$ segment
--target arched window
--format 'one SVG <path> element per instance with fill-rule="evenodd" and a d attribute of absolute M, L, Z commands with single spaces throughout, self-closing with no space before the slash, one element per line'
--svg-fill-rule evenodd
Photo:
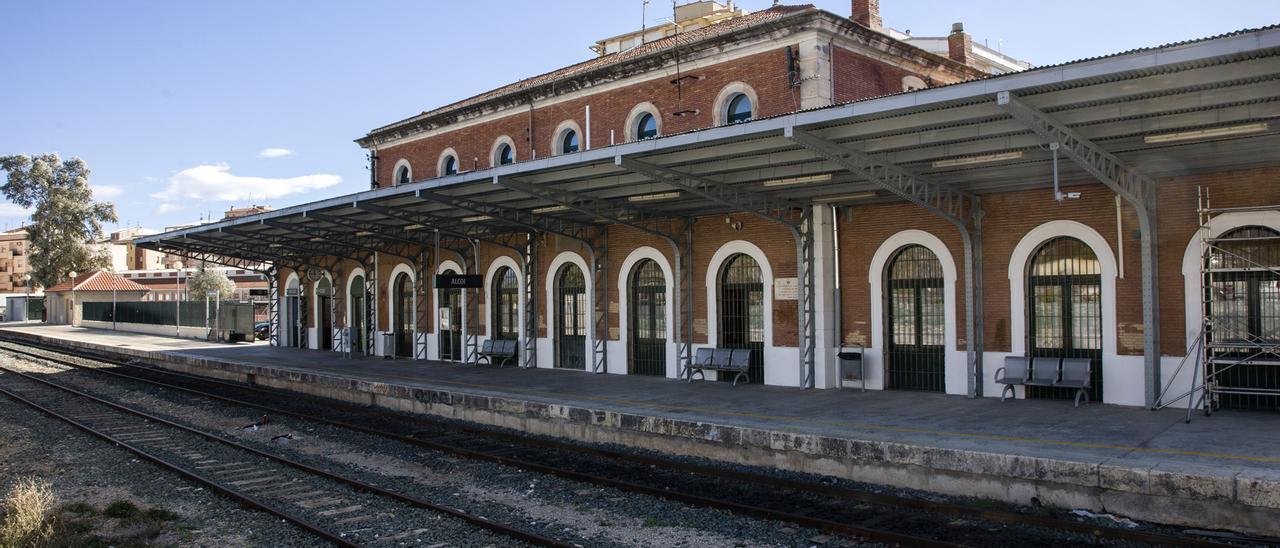
<path fill-rule="evenodd" d="M 1087 358 L 1092 360 L 1092 386 L 1088 397 L 1094 401 L 1102 401 L 1102 316 L 1101 265 L 1091 248 L 1080 240 L 1064 236 L 1051 239 L 1040 246 L 1031 259 L 1027 289 L 1028 338 L 1031 357 L 1066 358 Z M 1074 398 L 1075 390 L 1062 388 L 1028 387 L 1027 397 Z"/>
<path fill-rule="evenodd" d="M 401 185 L 411 182 L 411 167 L 407 162 L 402 160 L 401 162 L 397 163 L 394 176 L 394 185 Z"/>
<path fill-rule="evenodd" d="M 507 165 L 515 162 L 515 154 L 514 149 L 510 143 L 502 143 L 497 147 L 494 157 L 494 165 Z"/>
<path fill-rule="evenodd" d="M 578 135 L 576 131 L 572 129 L 567 129 L 562 132 L 559 142 L 559 152 L 563 154 L 579 152 L 579 144 Z"/>
<path fill-rule="evenodd" d="M 585 370 L 586 364 L 586 341 L 587 323 L 585 278 L 581 269 L 575 264 L 566 264 L 560 270 L 557 277 L 556 330 L 556 367 L 561 368 Z"/>
<path fill-rule="evenodd" d="M 1280 390 L 1280 368 L 1257 362 L 1266 361 L 1280 361 L 1280 353 L 1274 349 L 1280 341 L 1280 267 L 1280 232 L 1261 226 L 1243 226 L 1224 233 L 1212 241 L 1205 271 L 1205 286 L 1208 300 L 1209 331 L 1206 344 L 1213 359 L 1209 363 L 1208 374 L 1219 388 L 1231 389 Z M 1222 408 L 1275 410 L 1280 407 L 1280 397 L 1260 394 L 1218 394 L 1212 405 Z"/>
<path fill-rule="evenodd" d="M 752 383 L 763 383 L 764 321 L 764 299 L 762 270 L 755 259 L 745 254 L 736 254 L 727 261 L 720 275 L 719 301 L 719 346 L 723 348 L 752 349 L 748 374 Z M 731 375 L 722 375 L 721 379 L 730 381 Z"/>
<path fill-rule="evenodd" d="M 749 121 L 752 117 L 752 105 L 751 100 L 745 93 L 738 93 L 729 100 L 726 109 L 725 119 L 728 124 Z"/>
<path fill-rule="evenodd" d="M 921 245 L 909 245 L 897 250 L 886 270 L 885 310 L 887 314 L 886 329 L 886 387 L 892 389 L 920 390 L 942 392 L 945 387 L 945 304 L 942 266 L 933 252 Z"/>
<path fill-rule="evenodd" d="M 318 348 L 322 350 L 329 350 L 333 348 L 333 337 L 334 314 L 333 299 L 334 295 L 333 286 L 328 276 L 324 276 L 315 285 L 316 310 L 315 323 L 318 339 Z"/>
<path fill-rule="evenodd" d="M 519 288 L 517 276 L 512 268 L 503 266 L 499 269 L 494 278 L 492 313 L 493 317 L 493 323 L 492 338 L 496 339 L 511 340 L 519 338 L 518 327 L 518 300 Z"/>
<path fill-rule="evenodd" d="M 663 273 L 657 262 L 651 259 L 643 259 L 633 270 L 630 286 L 630 347 L 629 374 L 664 376 L 666 373 L 666 346 L 667 340 L 666 317 L 666 284 Z"/>
<path fill-rule="evenodd" d="M 438 318 L 437 332 L 439 348 L 439 359 L 446 360 L 459 361 L 463 359 L 462 336 L 462 288 L 438 288 Z M 453 269 L 443 271 L 444 275 L 452 275 L 457 274 Z"/>
<path fill-rule="evenodd" d="M 645 112 L 639 115 L 635 123 L 634 134 L 636 140 L 641 140 L 653 138 L 658 136 L 658 129 L 656 117 L 651 113 Z"/>
<path fill-rule="evenodd" d="M 456 157 L 452 155 L 447 155 L 444 160 L 442 167 L 442 175 L 448 176 L 449 175 L 455 175 L 457 172 L 457 162 Z"/>

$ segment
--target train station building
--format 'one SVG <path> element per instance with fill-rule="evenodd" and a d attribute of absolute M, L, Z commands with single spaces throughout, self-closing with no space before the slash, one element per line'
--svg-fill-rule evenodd
<path fill-rule="evenodd" d="M 1010 356 L 1034 357 L 1032 368 L 1059 367 L 1062 358 L 1088 360 L 1090 401 L 1153 408 L 1208 381 L 1210 402 L 1217 407 L 1276 410 L 1280 399 L 1280 147 L 1280 28 L 1270 27 L 1025 70 L 1020 62 L 976 45 L 958 24 L 948 36 L 945 53 L 882 27 L 875 0 L 853 0 L 849 15 L 803 6 L 777 6 L 751 14 L 710 1 L 688 4 L 669 25 L 600 41 L 595 58 L 378 127 L 356 141 L 372 155 L 371 190 L 137 239 L 140 247 L 269 273 L 274 345 L 477 364 L 490 340 L 517 340 L 512 364 L 598 373 L 686 378 L 701 349 L 749 349 L 748 382 L 819 389 L 847 386 L 1000 397 L 996 374 Z M 1071 389 L 1018 385 L 1016 398 L 1071 398 Z"/>

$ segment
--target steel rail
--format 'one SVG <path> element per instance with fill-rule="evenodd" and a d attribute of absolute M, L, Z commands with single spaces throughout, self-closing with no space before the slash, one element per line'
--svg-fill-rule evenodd
<path fill-rule="evenodd" d="M 1211 547 L 1225 544 L 1206 540 L 1148 531 L 1137 531 L 1004 511 L 856 490 L 850 488 L 782 478 L 748 471 L 734 470 L 546 439 L 524 437 L 517 434 L 439 421 L 426 417 L 413 417 L 416 421 L 447 429 L 517 444 L 578 453 L 725 479 L 747 481 L 759 484 L 874 504 L 976 518 L 1012 525 L 1027 525 L 1099 537 L 1158 545 Z M 557 468 L 529 461 L 500 456 L 337 420 L 323 418 L 269 405 L 227 397 L 191 388 L 70 362 L 0 345 L 3 350 L 114 376 L 185 392 L 221 401 L 348 429 L 459 455 L 542 471 L 554 475 L 630 490 L 631 483 Z M 40 349 L 163 375 L 275 396 L 280 396 L 280 391 L 261 387 L 129 363 L 81 349 Z M 693 499 L 682 499 L 680 493 L 640 485 L 636 486 L 662 497 L 700 504 Z M 346 404 L 337 404 L 346 411 L 370 415 L 387 415 L 379 410 Z M 31 346 L 1 333 L 0 342 Z M 895 541 L 882 539 L 886 542 L 908 542 L 919 543 L 921 539 Z M 734 509 L 726 506 L 710 505 L 717 508 Z M 743 506 L 731 501 L 723 501 L 732 505 Z M 774 516 L 770 519 L 790 521 Z M 756 508 L 767 513 L 776 511 Z M 830 532 L 843 532 L 839 530 L 824 529 Z M 801 519 L 812 519 L 797 515 Z"/>
<path fill-rule="evenodd" d="M 6 367 L 0 365 L 0 370 L 90 400 L 108 407 L 211 440 L 296 469 L 364 491 L 428 510 L 457 518 L 482 528 L 537 545 L 570 548 L 574 545 L 509 526 L 453 508 L 437 504 L 409 495 L 387 490 L 365 482 L 315 467 L 286 457 L 263 451 L 223 436 L 207 432 L 166 419 L 160 416 L 113 402 L 85 392 Z M 76 424 L 116 443 L 125 443 L 104 433 L 96 432 L 86 425 Z M 296 516 L 280 515 L 286 519 L 304 521 Z M 323 531 L 316 526 L 307 525 L 307 530 Z M 339 538 L 332 533 L 325 532 L 321 536 Z M 81 366 L 61 363 L 77 369 L 87 369 Z M 57 417 L 72 422 L 69 418 L 53 413 Z M 142 449 L 130 446 L 131 450 L 142 453 Z M 13 396 L 12 392 L 1 389 L 7 394 Z"/>

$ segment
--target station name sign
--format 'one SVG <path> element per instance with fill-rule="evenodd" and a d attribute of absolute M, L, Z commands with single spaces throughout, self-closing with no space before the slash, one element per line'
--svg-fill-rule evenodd
<path fill-rule="evenodd" d="M 478 275 L 452 274 L 439 274 L 435 276 L 435 286 L 442 289 L 459 288 L 483 288 L 482 276 Z"/>

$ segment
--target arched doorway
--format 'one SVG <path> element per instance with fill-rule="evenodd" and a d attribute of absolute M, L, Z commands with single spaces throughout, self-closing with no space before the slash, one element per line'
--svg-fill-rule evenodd
<path fill-rule="evenodd" d="M 494 284 L 492 304 L 492 338 L 503 340 L 514 340 L 519 338 L 518 326 L 519 314 L 519 283 L 515 272 L 512 268 L 503 266 L 499 269 L 494 277 Z"/>
<path fill-rule="evenodd" d="M 751 349 L 749 375 L 751 383 L 763 383 L 764 317 L 763 275 L 756 260 L 746 254 L 737 254 L 728 259 L 721 273 L 719 292 L 719 346 L 723 348 Z M 719 380 L 730 380 L 730 376 L 722 375 Z"/>
<path fill-rule="evenodd" d="M 301 330 L 302 326 L 301 291 L 299 278 L 291 275 L 286 285 L 284 303 L 280 320 L 279 332 L 283 338 L 280 342 L 281 347 L 301 347 Z"/>
<path fill-rule="evenodd" d="M 933 252 L 921 245 L 912 244 L 899 249 L 890 261 L 885 273 L 885 298 L 886 389 L 896 389 L 941 392 L 945 390 L 945 328 L 946 306 L 944 295 L 944 278 L 941 264 Z"/>
<path fill-rule="evenodd" d="M 348 311 L 351 321 L 349 325 L 350 331 L 350 350 L 353 354 L 358 353 L 365 353 L 367 349 L 365 342 L 367 321 L 366 312 L 365 277 L 357 274 L 353 279 L 350 286 L 350 294 Z"/>
<path fill-rule="evenodd" d="M 393 324 L 395 344 L 395 355 L 401 357 L 411 357 L 413 353 L 414 310 L 413 281 L 409 275 L 402 272 L 396 278 L 394 285 L 394 313 Z"/>
<path fill-rule="evenodd" d="M 630 324 L 629 334 L 630 348 L 629 373 L 640 375 L 666 376 L 666 346 L 667 342 L 666 315 L 666 285 L 663 273 L 657 262 L 651 259 L 644 259 L 633 270 L 630 286 L 629 320 Z"/>
<path fill-rule="evenodd" d="M 316 324 L 319 349 L 326 350 L 332 349 L 333 343 L 332 337 L 333 321 L 333 285 L 328 277 L 323 277 L 316 285 L 316 297 L 317 301 L 316 312 Z"/>
<path fill-rule="evenodd" d="M 462 289 L 456 288 L 439 289 L 438 312 L 438 328 L 439 360 L 459 361 L 463 359 L 462 340 Z M 454 275 L 458 273 L 449 268 L 442 273 L 446 275 Z"/>
<path fill-rule="evenodd" d="M 561 268 L 557 276 L 556 335 L 556 368 L 585 370 L 587 317 L 586 310 L 586 287 L 584 274 L 576 264 L 567 264 Z"/>
<path fill-rule="evenodd" d="M 1275 351 L 1280 342 L 1280 261 L 1280 232 L 1261 226 L 1243 226 L 1226 232 L 1214 239 L 1204 283 L 1209 316 L 1212 320 L 1206 341 L 1210 359 L 1209 372 L 1220 391 L 1280 390 L 1280 368 L 1259 362 L 1280 362 L 1280 352 Z M 1280 397 L 1265 394 L 1223 393 L 1217 395 L 1214 406 L 1227 409 L 1280 410 Z"/>
<path fill-rule="evenodd" d="M 1102 310 L 1101 265 L 1090 247 L 1078 239 L 1063 236 L 1051 239 L 1041 245 L 1032 256 L 1027 284 L 1028 346 L 1032 357 L 1087 358 L 1092 361 L 1092 385 L 1088 397 L 1093 401 L 1102 401 Z M 1072 399 L 1075 390 L 1049 387 L 1027 387 L 1027 397 Z"/>

